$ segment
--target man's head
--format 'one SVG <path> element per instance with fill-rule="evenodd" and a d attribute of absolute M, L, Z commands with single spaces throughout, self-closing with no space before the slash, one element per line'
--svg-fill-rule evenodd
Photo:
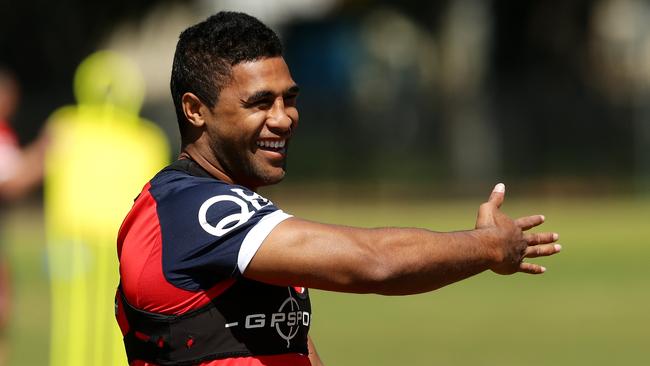
<path fill-rule="evenodd" d="M 182 109 L 182 96 L 186 93 L 194 93 L 208 108 L 213 108 L 217 102 L 221 89 L 230 81 L 232 66 L 247 61 L 252 61 L 270 57 L 277 57 L 282 55 L 282 46 L 278 37 L 272 30 L 255 18 L 244 13 L 228 12 L 220 12 L 189 28 L 181 33 L 174 56 L 170 86 L 180 131 L 183 137 L 187 123 L 187 119 Z"/>
<path fill-rule="evenodd" d="M 241 13 L 221 12 L 181 33 L 173 64 L 171 87 L 185 152 L 214 169 L 213 174 L 225 180 L 252 188 L 279 182 L 285 176 L 285 164 L 289 139 L 298 122 L 296 103 L 298 89 L 281 54 L 282 47 L 275 33 L 256 19 Z"/>

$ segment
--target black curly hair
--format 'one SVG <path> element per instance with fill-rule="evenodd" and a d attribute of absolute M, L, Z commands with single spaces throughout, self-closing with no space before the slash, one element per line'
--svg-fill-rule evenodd
<path fill-rule="evenodd" d="M 263 58 L 281 56 L 283 51 L 281 43 L 276 33 L 257 19 L 244 13 L 223 11 L 211 16 L 204 21 L 188 28 L 180 34 L 174 57 L 171 76 L 170 86 L 180 131 L 182 137 L 187 121 L 182 109 L 182 95 L 188 92 L 195 94 L 206 106 L 213 108 L 217 101 L 220 91 L 230 79 L 232 66 L 241 62 L 257 60 Z"/>

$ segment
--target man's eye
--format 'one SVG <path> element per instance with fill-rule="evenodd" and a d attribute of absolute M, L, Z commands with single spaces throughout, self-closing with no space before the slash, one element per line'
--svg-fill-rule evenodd
<path fill-rule="evenodd" d="M 271 100 L 267 100 L 261 99 L 263 100 L 259 100 L 248 103 L 246 103 L 246 107 L 249 108 L 268 109 L 272 107 L 273 101 Z"/>
<path fill-rule="evenodd" d="M 273 103 L 273 101 L 271 100 L 264 100 L 257 103 L 257 107 L 260 109 L 268 109 L 272 107 Z"/>
<path fill-rule="evenodd" d="M 292 95 L 294 96 L 289 96 L 284 98 L 284 102 L 285 106 L 294 106 L 296 105 L 297 97 L 296 95 Z"/>

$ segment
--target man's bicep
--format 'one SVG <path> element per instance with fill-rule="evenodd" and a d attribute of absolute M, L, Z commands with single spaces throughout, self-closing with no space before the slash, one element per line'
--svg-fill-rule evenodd
<path fill-rule="evenodd" d="M 263 282 L 279 285 L 290 285 L 350 292 L 364 292 L 364 282 L 371 274 L 374 265 L 373 250 L 367 243 L 366 237 L 370 234 L 370 230 L 317 223 L 292 217 L 278 224 L 264 240 L 248 265 L 243 275 L 248 278 Z"/>

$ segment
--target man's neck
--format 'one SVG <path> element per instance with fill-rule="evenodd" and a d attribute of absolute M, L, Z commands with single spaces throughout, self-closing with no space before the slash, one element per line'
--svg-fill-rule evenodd
<path fill-rule="evenodd" d="M 180 154 L 178 159 L 190 159 L 194 161 L 212 176 L 218 179 L 231 184 L 235 184 L 235 182 L 217 166 L 209 161 L 196 147 L 197 146 L 191 144 L 189 145 L 183 146 Z"/>

